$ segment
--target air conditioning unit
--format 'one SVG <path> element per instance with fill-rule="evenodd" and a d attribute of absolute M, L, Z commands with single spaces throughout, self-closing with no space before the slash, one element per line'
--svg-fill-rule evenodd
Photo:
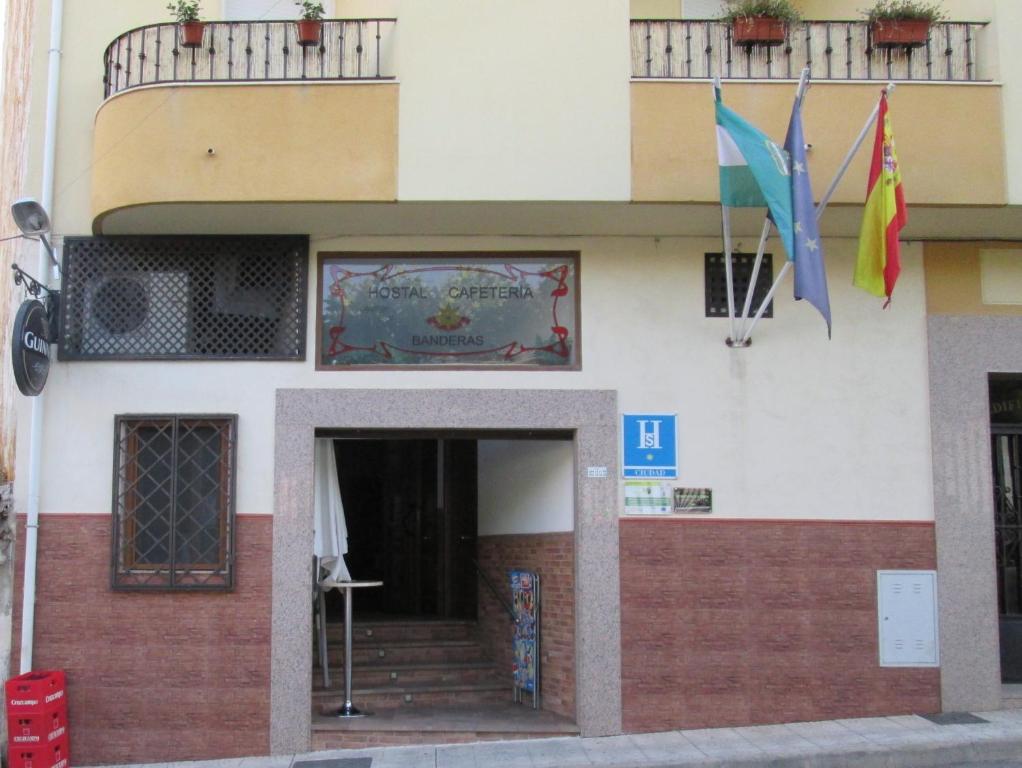
<path fill-rule="evenodd" d="M 90 356 L 165 356 L 188 354 L 190 283 L 188 272 L 134 272 L 103 275 L 90 280 L 85 284 L 82 325 L 82 354 Z"/>

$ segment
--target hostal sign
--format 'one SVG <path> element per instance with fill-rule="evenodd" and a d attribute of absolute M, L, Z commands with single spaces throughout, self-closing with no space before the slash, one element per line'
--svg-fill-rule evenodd
<path fill-rule="evenodd" d="M 408 365 L 552 367 L 577 368 L 577 254 L 560 253 L 482 253 L 469 256 L 392 254 L 324 256 L 320 264 L 319 369 L 333 369 L 357 366 Z"/>
<path fill-rule="evenodd" d="M 41 393 L 46 382 L 50 365 L 49 352 L 49 325 L 45 306 L 39 301 L 34 299 L 23 302 L 15 318 L 12 343 L 12 360 L 15 379 L 20 392 L 27 396 L 36 396 Z"/>

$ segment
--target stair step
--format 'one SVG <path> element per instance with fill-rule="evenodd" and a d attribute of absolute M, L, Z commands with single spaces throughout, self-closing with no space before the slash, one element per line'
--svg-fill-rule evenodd
<path fill-rule="evenodd" d="M 502 703 L 443 707 L 407 707 L 379 711 L 372 717 L 350 719 L 313 715 L 312 722 L 313 749 L 358 748 L 389 745 L 463 743 L 480 741 L 537 738 L 571 737 L 579 734 L 579 727 L 567 718 L 548 712 L 513 704 L 506 700 Z"/>
<path fill-rule="evenodd" d="M 365 687 L 376 687 L 416 685 L 470 684 L 484 682 L 496 682 L 496 664 L 484 661 L 474 661 L 443 664 L 379 664 L 371 663 L 355 666 L 353 670 L 353 680 L 357 685 Z M 342 665 L 330 667 L 330 677 L 336 681 L 343 681 L 344 670 Z M 313 676 L 314 686 L 322 680 L 322 674 L 318 667 L 314 667 Z"/>
<path fill-rule="evenodd" d="M 387 664 L 391 665 L 438 664 L 464 662 L 478 662 L 484 660 L 482 650 L 476 642 L 470 640 L 379 642 L 370 640 L 353 642 L 352 651 L 352 659 L 355 666 Z M 344 658 L 344 650 L 343 641 L 333 642 L 328 641 L 329 657 L 331 668 L 342 666 Z M 314 651 L 314 660 L 318 660 L 318 652 Z"/>
<path fill-rule="evenodd" d="M 352 629 L 354 642 L 372 641 L 377 642 L 406 641 L 458 641 L 474 639 L 476 631 L 476 622 L 465 620 L 428 620 L 418 621 L 355 622 Z M 327 633 L 329 642 L 344 642 L 344 622 L 327 622 Z"/>
<path fill-rule="evenodd" d="M 422 707 L 433 707 L 455 705 L 494 704 L 509 701 L 512 695 L 511 684 L 502 682 L 481 682 L 465 684 L 376 686 L 354 687 L 352 694 L 352 701 L 356 707 L 368 711 L 393 709 L 407 706 Z M 313 712 L 317 714 L 340 708 L 344 702 L 343 687 L 335 682 L 334 688 L 314 690 L 312 697 Z"/>
<path fill-rule="evenodd" d="M 364 749 L 378 747 L 419 745 L 463 744 L 484 741 L 495 741 L 556 738 L 560 736 L 577 736 L 577 733 L 554 734 L 547 732 L 518 732 L 514 733 L 483 731 L 441 731 L 430 729 L 415 731 L 341 731 L 317 730 L 314 724 L 312 736 L 312 750 L 317 751 L 341 749 Z"/>

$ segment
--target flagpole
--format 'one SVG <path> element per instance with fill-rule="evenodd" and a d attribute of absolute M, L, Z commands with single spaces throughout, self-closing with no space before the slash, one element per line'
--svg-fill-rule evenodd
<path fill-rule="evenodd" d="M 815 211 L 817 220 L 821 217 L 843 176 L 846 172 L 859 148 L 864 141 L 875 121 L 879 112 L 879 102 L 874 108 L 860 133 L 847 154 L 830 186 L 817 206 Z M 792 262 L 785 262 L 784 267 L 765 298 L 743 338 L 748 338 L 783 279 L 792 266 Z M 885 89 L 888 96 L 895 88 L 894 83 L 889 83 Z"/>
<path fill-rule="evenodd" d="M 776 290 L 787 271 L 783 269 L 768 293 L 768 297 L 760 306 L 755 318 L 746 332 L 744 327 L 751 304 L 761 265 L 770 228 L 770 219 L 766 216 L 760 239 L 756 260 L 748 287 L 739 326 L 742 331 L 740 341 L 741 346 L 748 346 L 752 328 L 762 315 L 766 305 Z M 806 66 L 801 72 L 796 94 L 797 109 L 801 110 L 803 99 L 809 83 L 810 69 Z"/>
<path fill-rule="evenodd" d="M 764 313 L 768 304 L 769 304 L 781 283 L 791 269 L 794 262 L 786 260 L 784 266 L 762 302 L 747 331 L 744 336 L 743 342 L 748 341 L 754 328 Z"/>
<path fill-rule="evenodd" d="M 747 320 L 765 251 L 766 243 L 770 233 L 771 221 L 769 217 L 765 217 L 763 226 L 758 245 L 755 263 L 752 272 L 738 326 L 739 332 L 739 339 L 743 344 L 747 337 L 744 331 L 744 325 Z"/>
<path fill-rule="evenodd" d="M 727 346 L 732 346 L 736 337 L 733 279 L 732 248 L 729 207 L 722 203 L 721 208 L 724 247 L 726 287 L 727 295 L 729 327 L 730 334 L 726 341 Z M 712 84 L 714 102 L 719 101 L 721 94 L 721 81 L 719 76 L 713 79 Z"/>
<path fill-rule="evenodd" d="M 850 149 L 831 184 L 821 199 L 816 209 L 816 216 L 818 221 L 830 201 L 852 160 L 869 133 L 879 113 L 879 102 L 873 109 L 862 130 Z M 888 83 L 885 90 L 886 94 L 890 95 L 896 87 L 894 83 Z"/>
<path fill-rule="evenodd" d="M 733 283 L 732 248 L 729 207 L 722 204 L 722 221 L 725 258 L 725 270 L 729 326 L 730 334 L 725 343 L 729 346 L 733 346 L 737 343 L 735 332 L 735 313 Z"/>

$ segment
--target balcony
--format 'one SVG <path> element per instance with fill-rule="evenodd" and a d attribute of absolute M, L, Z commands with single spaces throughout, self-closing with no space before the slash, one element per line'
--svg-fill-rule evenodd
<path fill-rule="evenodd" d="M 895 81 L 898 86 L 891 98 L 891 115 L 906 187 L 915 206 L 998 206 L 1006 204 L 1005 151 L 1001 86 L 983 78 L 983 23 L 942 23 L 931 28 L 928 42 L 916 48 L 872 46 L 866 22 L 816 21 L 790 26 L 784 42 L 774 46 L 737 44 L 731 38 L 731 25 L 718 21 L 638 21 L 631 22 L 632 201 L 638 202 L 712 203 L 718 201 L 713 105 L 707 78 L 722 78 L 724 101 L 779 142 L 785 135 L 797 78 L 804 66 L 810 68 L 813 83 L 802 111 L 818 193 L 830 181 L 877 100 L 880 82 Z M 834 203 L 862 205 L 872 134 L 834 196 Z"/>
<path fill-rule="evenodd" d="M 790 26 L 783 44 L 771 46 L 736 43 L 732 38 L 732 25 L 718 20 L 632 20 L 631 25 L 632 77 L 656 79 L 797 79 L 803 67 L 809 67 L 813 78 L 819 80 L 884 80 L 971 82 L 980 80 L 980 43 L 986 23 L 972 22 L 941 23 L 931 28 L 928 40 L 920 47 L 874 46 L 868 24 L 861 21 L 811 21 Z"/>
<path fill-rule="evenodd" d="M 397 195 L 398 85 L 394 77 L 395 19 L 325 20 L 318 45 L 299 45 L 294 22 L 207 22 L 201 47 L 184 47 L 176 24 L 148 25 L 123 34 L 107 47 L 104 57 L 106 97 L 97 114 L 93 139 L 92 210 L 94 232 L 146 231 L 162 217 L 171 216 L 171 229 L 194 227 L 211 204 L 304 204 L 393 201 Z M 192 213 L 181 219 L 181 205 Z"/>
<path fill-rule="evenodd" d="M 304 45 L 298 42 L 296 25 L 292 22 L 270 21 L 209 22 L 205 25 L 202 46 L 186 47 L 182 42 L 178 24 L 156 24 L 135 29 L 121 35 L 109 45 L 104 55 L 104 98 L 134 87 L 173 83 L 216 83 L 351 80 L 393 80 L 392 39 L 396 19 L 368 19 L 346 20 L 324 20 L 319 45 Z"/>

